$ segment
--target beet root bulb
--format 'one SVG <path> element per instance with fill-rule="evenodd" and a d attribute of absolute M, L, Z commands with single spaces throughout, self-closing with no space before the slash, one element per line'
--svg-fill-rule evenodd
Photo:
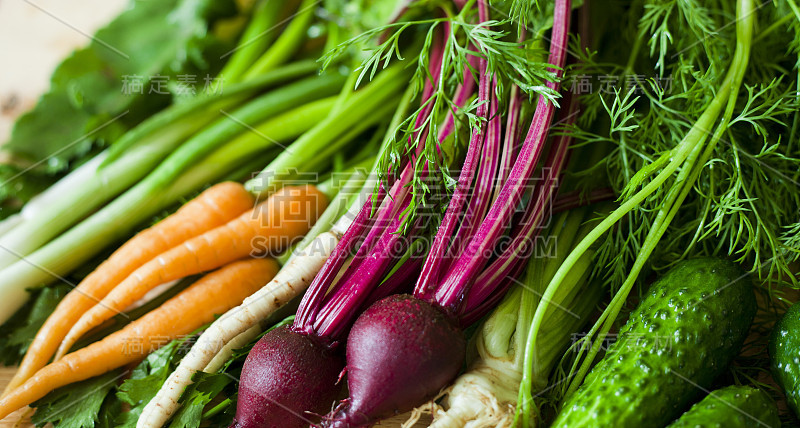
<path fill-rule="evenodd" d="M 306 427 L 318 420 L 315 416 L 330 410 L 341 389 L 338 379 L 344 365 L 343 359 L 337 354 L 329 351 L 309 336 L 293 332 L 287 326 L 272 330 L 258 341 L 246 358 L 241 374 L 236 414 L 231 428 L 255 428 L 278 427 L 283 428 Z"/>
<path fill-rule="evenodd" d="M 369 425 L 381 419 L 410 410 L 435 396 L 456 377 L 462 367 L 465 357 L 466 342 L 462 331 L 439 309 L 426 302 L 408 295 L 396 295 L 378 301 L 364 312 L 354 324 L 348 338 L 346 350 L 348 378 L 350 397 L 339 404 L 336 409 L 323 419 L 322 424 L 328 427 L 355 427 Z"/>

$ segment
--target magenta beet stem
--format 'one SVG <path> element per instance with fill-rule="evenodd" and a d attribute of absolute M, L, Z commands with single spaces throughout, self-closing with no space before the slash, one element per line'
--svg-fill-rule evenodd
<path fill-rule="evenodd" d="M 374 219 L 370 214 L 372 210 L 372 198 L 382 199 L 385 193 L 381 184 L 377 193 L 370 196 L 359 212 L 351 225 L 344 234 L 319 272 L 310 285 L 308 290 L 303 296 L 292 328 L 296 331 L 309 334 L 313 331 L 312 326 L 327 291 L 344 263 L 366 233 L 367 228 L 372 224 Z"/>
<path fill-rule="evenodd" d="M 346 281 L 341 281 L 330 299 L 323 307 L 314 326 L 317 335 L 335 340 L 345 333 L 359 313 L 358 309 L 362 306 L 394 260 L 398 259 L 400 255 L 393 254 L 396 242 L 405 238 L 404 234 L 390 232 L 383 234 L 370 253 L 368 260 L 353 271 Z M 402 220 L 402 208 L 387 229 L 393 231 L 399 230 Z M 405 197 L 401 204 L 403 209 L 408 206 L 411 198 Z"/>
<path fill-rule="evenodd" d="M 502 148 L 501 129 L 501 118 L 498 112 L 498 100 L 496 94 L 497 85 L 496 78 L 492 78 L 492 84 L 487 126 L 481 159 L 472 194 L 458 232 L 453 238 L 453 242 L 447 255 L 448 268 L 453 259 L 459 256 L 469 240 L 474 236 L 487 212 L 496 184 L 500 153 Z"/>
<path fill-rule="evenodd" d="M 544 219 L 557 191 L 558 179 L 567 160 L 571 139 L 571 135 L 562 135 L 553 147 L 543 170 L 545 177 L 542 183 L 538 185 L 535 193 L 536 197 L 530 203 L 522 224 L 515 233 L 510 246 L 486 269 L 480 274 L 465 301 L 464 311 L 473 312 L 486 300 L 495 294 L 502 296 L 497 290 L 498 284 L 507 283 L 508 278 L 511 278 L 517 264 L 522 264 L 531 254 L 523 254 L 533 244 L 534 238 L 541 229 Z M 477 314 L 478 319 L 483 314 Z"/>
<path fill-rule="evenodd" d="M 426 253 L 427 248 L 423 246 L 416 252 L 412 253 L 410 257 L 401 265 L 376 288 L 372 292 L 365 302 L 364 307 L 368 307 L 380 300 L 391 295 L 409 291 L 409 285 L 414 283 L 420 272 Z"/>
<path fill-rule="evenodd" d="M 520 113 L 522 99 L 519 93 L 519 88 L 514 85 L 511 89 L 510 98 L 506 121 L 506 128 L 499 168 L 495 191 L 492 200 L 496 200 L 500 193 L 503 185 L 508 178 L 514 162 L 514 158 L 516 157 L 521 130 Z"/>
<path fill-rule="evenodd" d="M 406 162 L 403 175 L 394 183 L 390 192 L 391 197 L 385 200 L 386 193 L 383 184 L 379 184 L 377 194 L 373 194 L 360 210 L 357 217 L 334 249 L 331 255 L 315 278 L 301 301 L 293 327 L 295 331 L 312 334 L 320 312 L 325 302 L 325 296 L 333 283 L 348 257 L 360 243 L 358 250 L 362 257 L 356 256 L 355 260 L 357 265 L 368 250 L 372 248 L 372 244 L 385 229 L 393 215 L 397 213 L 395 204 L 397 200 L 394 196 L 406 191 L 405 186 L 410 179 L 413 166 L 413 162 Z M 434 44 L 430 62 L 431 68 L 434 72 L 433 79 L 438 83 L 439 71 L 442 60 L 443 49 L 442 42 Z M 422 96 L 423 102 L 427 101 L 433 95 L 434 82 L 426 81 Z M 374 217 L 372 214 L 374 201 L 381 201 L 378 211 Z M 417 120 L 424 124 L 425 116 L 418 116 Z M 423 146 L 416 148 L 417 156 L 421 153 Z M 424 114 L 430 114 L 430 108 L 428 108 Z"/>
<path fill-rule="evenodd" d="M 361 243 L 347 271 L 358 268 L 367 258 L 367 254 L 372 250 L 375 244 L 392 222 L 395 217 L 402 211 L 398 201 L 404 200 L 409 190 L 407 185 L 413 174 L 413 164 L 407 163 L 398 179 L 391 188 L 387 198 L 385 197 L 374 216 L 374 221 L 371 228 L 364 239 Z M 343 277 L 340 282 L 347 280 Z"/>
<path fill-rule="evenodd" d="M 445 252 L 450 244 L 450 239 L 456 226 L 460 219 L 464 204 L 469 194 L 477 167 L 479 154 L 482 148 L 483 137 L 483 122 L 477 129 L 473 130 L 465 160 L 461 170 L 459 178 L 441 224 L 438 229 L 415 289 L 414 295 L 424 300 L 428 299 L 432 296 L 439 278 L 439 271 L 444 260 Z M 489 92 L 489 80 L 487 76 L 487 61 L 481 57 L 479 61 L 479 89 L 478 96 L 481 103 L 477 108 L 476 115 L 480 117 L 486 117 Z"/>
<path fill-rule="evenodd" d="M 552 211 L 552 205 L 558 190 L 558 181 L 568 161 L 569 153 L 569 148 L 572 142 L 572 135 L 569 131 L 557 137 L 544 164 L 542 181 L 534 189 L 531 203 L 528 204 L 521 220 L 511 233 L 513 238 L 508 248 L 479 275 L 467 299 L 465 311 L 475 311 L 477 305 L 489 296 L 493 294 L 495 285 L 507 277 L 516 278 L 513 274 L 515 264 L 524 264 L 533 251 L 534 239 L 542 228 L 548 211 Z M 568 97 L 566 110 L 562 115 L 561 122 L 567 125 L 574 123 L 578 109 L 578 103 L 574 97 Z"/>
<path fill-rule="evenodd" d="M 474 307 L 465 310 L 459 321 L 461 327 L 465 328 L 480 320 L 485 314 L 494 309 L 505 296 L 505 292 L 514 285 L 518 283 L 517 278 L 519 278 L 527 265 L 520 259 L 511 264 L 506 276 L 498 278 L 497 282 L 494 286 L 494 292 L 488 296 L 488 298 Z"/>
<path fill-rule="evenodd" d="M 498 203 L 494 203 L 477 233 L 470 241 L 465 251 L 448 271 L 441 286 L 435 293 L 435 299 L 440 306 L 453 313 L 459 313 L 464 299 L 472 284 L 474 279 L 485 266 L 491 256 L 490 251 L 507 225 L 517 206 L 525 189 L 525 185 L 532 173 L 541 154 L 554 112 L 555 106 L 540 95 L 534 115 L 534 118 L 523 146 L 508 179 L 500 193 Z M 557 0 L 555 7 L 549 62 L 557 67 L 554 71 L 560 79 L 566 58 L 567 34 L 569 24 L 570 0 Z M 557 82 L 546 82 L 549 88 L 557 92 L 560 86 Z"/>

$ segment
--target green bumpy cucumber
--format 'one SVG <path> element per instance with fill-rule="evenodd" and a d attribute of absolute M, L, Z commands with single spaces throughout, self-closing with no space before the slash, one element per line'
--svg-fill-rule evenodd
<path fill-rule="evenodd" d="M 796 415 L 800 416 L 800 302 L 791 306 L 779 321 L 774 325 L 769 346 L 769 351 L 773 376 L 776 381 L 784 390 L 789 407 L 794 411 Z"/>
<path fill-rule="evenodd" d="M 728 261 L 714 258 L 703 258 L 680 262 L 654 283 L 637 308 L 633 311 L 604 358 L 589 373 L 583 385 L 565 401 L 553 427 L 663 427 L 679 416 L 697 396 L 721 374 L 738 353 L 751 325 L 757 308 L 751 280 L 738 266 Z"/>
<path fill-rule="evenodd" d="M 677 420 L 668 426 L 668 428 L 745 428 L 757 426 L 776 428 L 781 426 L 777 406 L 764 391 L 748 386 L 729 386 L 715 391 L 693 406 Z"/>

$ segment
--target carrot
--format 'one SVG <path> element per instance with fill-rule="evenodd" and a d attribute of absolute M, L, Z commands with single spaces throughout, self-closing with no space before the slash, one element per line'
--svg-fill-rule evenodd
<path fill-rule="evenodd" d="M 69 330 L 82 315 L 104 297 L 118 284 L 137 268 L 157 255 L 188 239 L 224 224 L 254 206 L 254 200 L 241 184 L 233 182 L 223 182 L 211 187 L 187 203 L 176 212 L 153 226 L 140 232 L 117 250 L 80 283 L 76 288 L 66 295 L 36 334 L 18 370 L 6 388 L 4 394 L 20 385 L 47 363 Z"/>
<path fill-rule="evenodd" d="M 219 345 L 230 343 L 240 335 L 252 332 L 259 322 L 307 288 L 327 259 L 340 239 L 334 232 L 323 232 L 299 254 L 291 259 L 271 281 L 241 303 L 221 316 L 204 331 L 165 382 L 157 394 L 145 407 L 137 422 L 137 428 L 160 428 L 180 406 L 179 400 L 185 389 L 192 381 L 192 377 L 196 372 L 204 370 L 212 372 L 219 368 L 219 363 L 229 359 L 232 347 Z"/>
<path fill-rule="evenodd" d="M 173 339 L 191 332 L 214 319 L 214 315 L 222 313 L 239 304 L 248 296 L 259 289 L 277 273 L 279 265 L 271 258 L 239 260 L 207 275 L 159 307 L 102 340 L 67 355 L 41 369 L 24 383 L 0 399 L 0 420 L 16 410 L 43 397 L 54 389 L 99 375 L 109 371 L 138 361 L 144 356 Z"/>
<path fill-rule="evenodd" d="M 65 353 L 81 336 L 144 296 L 148 291 L 163 283 L 213 269 L 258 251 L 269 251 L 276 252 L 286 248 L 296 239 L 303 236 L 308 231 L 327 205 L 327 197 L 313 185 L 284 187 L 261 204 L 228 223 L 185 241 L 147 262 L 131 274 L 98 303 L 83 315 L 71 329 L 58 349 L 57 358 Z"/>

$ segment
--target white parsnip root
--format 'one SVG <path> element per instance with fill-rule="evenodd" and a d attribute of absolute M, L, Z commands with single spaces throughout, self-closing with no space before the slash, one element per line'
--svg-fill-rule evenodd
<path fill-rule="evenodd" d="M 504 428 L 513 426 L 519 383 L 522 378 L 522 373 L 518 371 L 514 361 L 488 357 L 483 342 L 482 333 L 477 342 L 479 357 L 468 371 L 457 378 L 454 384 L 445 391 L 446 397 L 443 404 L 447 411 L 441 412 L 433 412 L 434 420 L 430 428 L 446 428 L 467 427 L 471 428 L 488 427 Z"/>
<path fill-rule="evenodd" d="M 220 370 L 227 361 L 232 356 L 233 351 L 244 346 L 260 334 L 263 331 L 261 325 L 255 325 L 232 339 L 225 344 L 213 358 L 203 371 L 207 373 L 214 373 Z"/>
<path fill-rule="evenodd" d="M 137 428 L 158 428 L 165 424 L 179 407 L 179 400 L 186 387 L 191 384 L 194 373 L 214 366 L 213 362 L 224 362 L 226 358 L 218 357 L 218 354 L 230 353 L 236 346 L 226 347 L 228 343 L 244 334 L 258 328 L 258 323 L 306 289 L 335 247 L 339 239 L 334 233 L 326 232 L 321 234 L 301 253 L 286 264 L 270 283 L 248 298 L 239 306 L 230 310 L 211 325 L 201 336 L 173 373 L 168 378 L 155 397 L 147 404 L 137 422 Z"/>

